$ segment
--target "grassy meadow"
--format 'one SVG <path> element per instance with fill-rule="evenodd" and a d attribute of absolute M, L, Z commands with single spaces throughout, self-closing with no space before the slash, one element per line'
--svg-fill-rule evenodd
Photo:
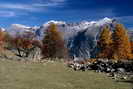
<path fill-rule="evenodd" d="M 0 89 L 131 89 L 133 88 L 133 84 L 132 83 L 118 82 L 106 76 L 105 74 L 101 73 L 96 73 L 93 71 L 84 71 L 86 72 L 79 71 L 75 71 L 65 66 L 63 63 L 59 62 L 49 62 L 41 64 L 37 64 L 29 63 L 26 64 L 22 62 L 6 60 L 2 61 L 1 59 L 0 64 Z"/>

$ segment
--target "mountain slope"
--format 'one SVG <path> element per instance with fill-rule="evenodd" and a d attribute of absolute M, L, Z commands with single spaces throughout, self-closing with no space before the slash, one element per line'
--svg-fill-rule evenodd
<path fill-rule="evenodd" d="M 8 31 L 12 34 L 17 34 L 18 32 L 22 34 L 28 31 L 34 33 L 37 39 L 41 40 L 44 37 L 46 29 L 50 26 L 49 25 L 53 23 L 57 25 L 59 30 L 63 35 L 62 35 L 64 39 L 69 50 L 70 56 L 74 57 L 83 58 L 88 58 L 93 57 L 93 56 L 95 53 L 96 40 L 98 39 L 99 33 L 100 31 L 101 33 L 101 29 L 104 25 L 108 25 L 111 29 L 115 28 L 113 27 L 116 21 L 112 19 L 108 18 L 105 18 L 98 21 L 94 21 L 88 22 L 89 21 L 84 21 L 77 23 L 68 23 L 61 21 L 51 21 L 47 22 L 41 26 L 39 27 L 27 27 L 23 25 L 14 24 L 9 27 Z"/>

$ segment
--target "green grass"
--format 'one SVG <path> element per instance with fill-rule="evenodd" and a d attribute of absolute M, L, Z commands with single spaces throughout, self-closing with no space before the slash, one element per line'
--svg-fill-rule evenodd
<path fill-rule="evenodd" d="M 133 87 L 130 83 L 116 82 L 110 78 L 109 78 L 103 74 L 99 74 L 92 71 L 80 72 L 82 71 L 73 71 L 73 70 L 66 67 L 63 63 L 57 62 L 52 63 L 36 64 L 26 64 L 14 61 L 9 61 L 0 61 L 0 89 L 132 89 Z"/>

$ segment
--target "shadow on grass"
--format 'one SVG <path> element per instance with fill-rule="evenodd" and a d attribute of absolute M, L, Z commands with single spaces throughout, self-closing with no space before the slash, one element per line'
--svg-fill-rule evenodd
<path fill-rule="evenodd" d="M 115 82 L 120 82 L 129 83 L 133 84 L 133 80 L 120 80 Z"/>

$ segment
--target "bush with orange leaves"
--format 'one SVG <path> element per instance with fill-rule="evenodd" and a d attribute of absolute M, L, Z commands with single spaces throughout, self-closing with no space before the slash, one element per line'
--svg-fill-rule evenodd
<path fill-rule="evenodd" d="M 5 40 L 4 48 L 9 50 L 13 48 L 12 42 L 13 38 L 8 32 L 5 32 L 5 37 L 4 42 Z"/>
<path fill-rule="evenodd" d="M 25 56 L 29 56 L 28 55 L 27 50 L 31 48 L 32 47 L 32 43 L 31 40 L 26 39 L 20 36 L 18 36 L 13 39 L 13 43 L 12 43 L 15 48 L 17 49 L 18 53 L 17 55 L 21 57 L 23 57 L 25 52 Z"/>
<path fill-rule="evenodd" d="M 18 54 L 17 55 L 21 57 L 28 57 L 28 55 L 29 55 L 31 50 L 32 50 L 36 47 L 42 48 L 41 47 L 41 42 L 37 40 L 34 40 L 32 36 L 29 36 L 32 34 L 26 34 L 28 35 L 25 34 L 23 35 L 19 35 L 14 38 L 13 39 L 12 43 L 13 45 L 17 50 Z"/>
<path fill-rule="evenodd" d="M 3 50 L 5 41 L 5 33 L 4 32 L 0 30 L 0 50 Z"/>

